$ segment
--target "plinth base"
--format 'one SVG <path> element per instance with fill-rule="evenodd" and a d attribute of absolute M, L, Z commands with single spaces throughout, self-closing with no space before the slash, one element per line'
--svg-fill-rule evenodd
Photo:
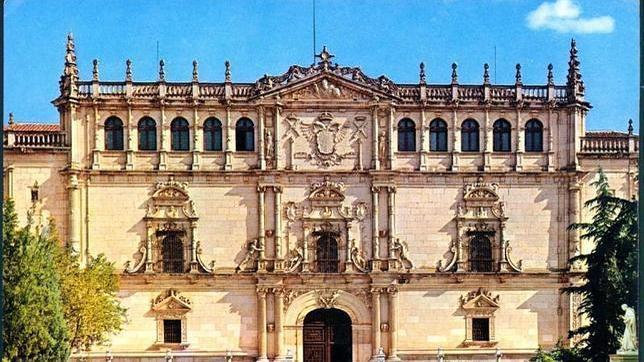
<path fill-rule="evenodd" d="M 637 362 L 638 360 L 638 354 L 635 350 L 634 352 L 627 354 L 613 354 L 609 356 L 609 358 L 610 362 Z"/>

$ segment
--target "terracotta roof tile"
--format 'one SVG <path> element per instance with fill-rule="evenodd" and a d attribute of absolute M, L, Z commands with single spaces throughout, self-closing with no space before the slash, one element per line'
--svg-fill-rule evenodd
<path fill-rule="evenodd" d="M 46 123 L 15 123 L 12 125 L 5 125 L 4 128 L 5 131 L 9 130 L 17 132 L 60 132 L 60 125 L 56 124 Z"/>

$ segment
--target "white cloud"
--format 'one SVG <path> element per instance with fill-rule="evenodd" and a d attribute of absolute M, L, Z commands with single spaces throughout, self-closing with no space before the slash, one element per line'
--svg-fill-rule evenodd
<path fill-rule="evenodd" d="M 581 7 L 572 0 L 557 0 L 554 2 L 544 2 L 536 9 L 529 13 L 526 18 L 528 27 L 535 30 L 544 29 L 550 29 L 562 33 L 572 32 L 573 33 L 611 33 L 614 29 L 614 19 L 610 16 L 602 16 L 587 18 L 581 17 Z"/>

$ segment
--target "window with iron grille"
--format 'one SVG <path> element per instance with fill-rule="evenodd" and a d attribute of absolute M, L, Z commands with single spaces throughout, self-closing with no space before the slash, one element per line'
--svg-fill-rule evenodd
<path fill-rule="evenodd" d="M 164 237 L 162 244 L 162 254 L 163 272 L 172 273 L 180 273 L 184 272 L 184 263 L 183 244 L 181 239 L 175 233 Z"/>
<path fill-rule="evenodd" d="M 329 233 L 324 233 L 318 240 L 316 252 L 316 259 L 318 267 L 318 271 L 322 273 L 334 273 L 338 272 L 339 263 L 338 256 L 338 247 L 336 239 Z"/>
<path fill-rule="evenodd" d="M 490 337 L 489 328 L 489 318 L 472 318 L 472 340 L 477 341 L 490 341 L 489 335 Z"/>
<path fill-rule="evenodd" d="M 164 340 L 163 338 L 164 343 L 181 343 L 181 320 L 169 319 L 165 319 L 163 322 L 163 332 Z"/>
<path fill-rule="evenodd" d="M 470 242 L 469 255 L 470 271 L 475 272 L 493 272 L 493 263 L 491 242 L 488 238 L 482 235 L 475 235 Z"/>

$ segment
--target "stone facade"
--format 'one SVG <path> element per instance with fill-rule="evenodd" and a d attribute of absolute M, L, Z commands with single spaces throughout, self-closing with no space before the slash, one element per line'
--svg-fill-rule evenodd
<path fill-rule="evenodd" d="M 577 280 L 579 269 L 568 264 L 568 257 L 591 248 L 566 226 L 591 216 L 581 207 L 596 191 L 589 186 L 602 166 L 619 197 L 636 195 L 635 176 L 638 138 L 631 132 L 586 132 L 584 119 L 591 106 L 585 99 L 574 40 L 571 47 L 567 85 L 554 85 L 551 65 L 545 86 L 524 86 L 518 64 L 515 85 L 491 85 L 486 64 L 482 85 L 460 85 L 454 63 L 451 85 L 430 85 L 422 63 L 418 84 L 397 84 L 383 75 L 373 79 L 357 68 L 337 66 L 326 48 L 318 55 L 319 63 L 309 67 L 292 66 L 284 75 L 263 77 L 255 83 L 233 83 L 230 64 L 226 62 L 224 83 L 202 83 L 194 61 L 192 82 L 166 83 L 162 60 L 157 82 L 133 82 L 131 61 L 126 62 L 125 82 L 99 81 L 98 61 L 94 61 L 93 80 L 79 81 L 73 38 L 69 35 L 59 97 L 53 101 L 61 116 L 58 126 L 10 122 L 5 129 L 5 195 L 14 198 L 23 223 L 29 210 L 42 222 L 53 216 L 64 240 L 84 259 L 102 253 L 115 262 L 122 282 L 119 296 L 129 318 L 122 332 L 112 338 L 110 346 L 96 347 L 89 357 L 139 360 L 172 356 L 176 360 L 305 360 L 303 334 L 306 314 L 320 308 L 337 308 L 350 316 L 352 361 L 387 360 L 437 360 L 442 353 L 447 359 L 524 361 L 540 346 L 552 346 L 580 321 L 575 302 L 559 291 Z M 168 344 L 164 332 L 164 320 L 180 320 L 180 340 Z M 483 341 L 474 330 L 480 319 L 488 320 Z M 180 252 L 170 259 L 169 237 L 177 238 Z M 332 260 L 322 250 L 322 239 L 331 238 Z M 146 116 L 153 120 L 153 133 L 142 125 Z M 509 125 L 505 138 L 501 125 Z"/>

